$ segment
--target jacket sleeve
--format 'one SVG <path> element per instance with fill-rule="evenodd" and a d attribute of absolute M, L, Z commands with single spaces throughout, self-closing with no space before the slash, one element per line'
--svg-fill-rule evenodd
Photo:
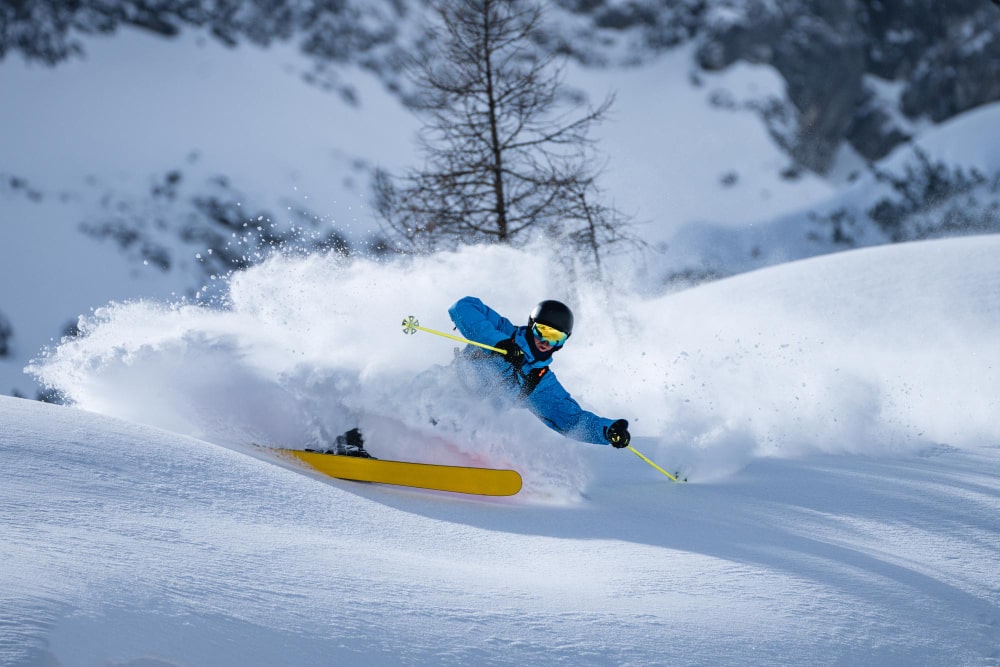
<path fill-rule="evenodd" d="M 479 298 L 467 296 L 455 303 L 449 310 L 450 317 L 464 337 L 470 340 L 489 345 L 493 345 L 512 336 L 518 328 L 508 320 L 487 306 Z"/>
<path fill-rule="evenodd" d="M 615 420 L 603 418 L 582 408 L 565 389 L 550 370 L 543 377 L 536 388 L 527 398 L 527 405 L 530 410 L 551 428 L 561 434 L 579 441 L 605 445 L 609 444 L 604 435 L 604 429 Z"/>

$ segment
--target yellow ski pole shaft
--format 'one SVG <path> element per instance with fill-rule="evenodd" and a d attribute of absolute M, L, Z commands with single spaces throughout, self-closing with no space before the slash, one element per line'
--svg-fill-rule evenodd
<path fill-rule="evenodd" d="M 485 349 L 503 354 L 507 352 L 502 349 L 443 332 L 421 326 L 414 316 L 408 316 L 402 322 L 403 334 L 413 334 L 419 330 L 460 342 L 473 345 Z"/>
<path fill-rule="evenodd" d="M 648 458 L 633 447 L 628 445 L 628 449 L 655 469 L 673 481 L 678 482 L 678 478 L 674 475 L 666 471 Z"/>

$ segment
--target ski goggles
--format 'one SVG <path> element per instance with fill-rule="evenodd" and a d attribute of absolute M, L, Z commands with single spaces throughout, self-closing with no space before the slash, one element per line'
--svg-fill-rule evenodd
<path fill-rule="evenodd" d="M 532 327 L 532 333 L 538 338 L 553 346 L 559 346 L 563 345 L 568 337 L 568 334 L 562 332 L 552 327 L 539 323 L 535 323 Z"/>

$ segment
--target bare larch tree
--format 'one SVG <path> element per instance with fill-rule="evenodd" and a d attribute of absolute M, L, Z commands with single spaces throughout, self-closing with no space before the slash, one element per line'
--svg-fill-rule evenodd
<path fill-rule="evenodd" d="M 612 207 L 594 201 L 598 196 L 593 143 L 587 136 L 591 125 L 604 119 L 614 100 L 610 95 L 598 107 L 587 106 L 584 113 L 558 110 L 571 98 L 563 90 L 563 67 L 550 57 L 541 57 L 533 39 L 540 27 L 541 8 L 518 0 L 449 0 L 434 5 L 440 25 L 429 53 L 414 61 L 411 74 L 416 90 L 416 108 L 424 122 L 418 143 L 426 164 L 397 179 L 382 171 L 376 176 L 376 208 L 404 248 L 421 251 L 485 242 L 520 245 L 536 232 L 585 252 L 598 264 L 601 247 L 630 237 L 623 231 L 629 221 Z"/>

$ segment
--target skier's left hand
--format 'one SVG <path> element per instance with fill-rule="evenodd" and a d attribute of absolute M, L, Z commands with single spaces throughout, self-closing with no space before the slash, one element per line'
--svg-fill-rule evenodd
<path fill-rule="evenodd" d="M 624 448 L 630 445 L 630 434 L 628 430 L 628 421 L 624 419 L 619 419 L 604 429 L 604 436 L 613 447 L 618 448 Z"/>

